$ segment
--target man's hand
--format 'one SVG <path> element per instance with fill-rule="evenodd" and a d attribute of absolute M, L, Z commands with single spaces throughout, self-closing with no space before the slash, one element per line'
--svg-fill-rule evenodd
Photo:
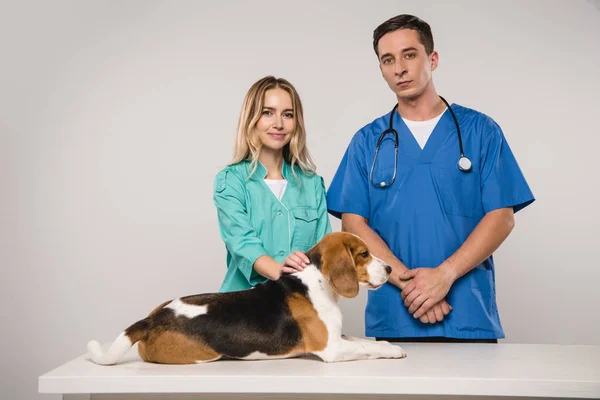
<path fill-rule="evenodd" d="M 368 247 L 371 252 L 392 267 L 392 273 L 389 278 L 388 282 L 403 291 L 406 285 L 411 282 L 410 278 L 403 280 L 399 279 L 405 271 L 409 271 L 405 265 L 393 254 L 387 245 L 380 236 L 369 227 L 367 219 L 359 215 L 348 213 L 342 214 L 342 230 L 358 235 L 366 242 Z M 444 299 L 436 304 L 426 313 L 420 316 L 420 321 L 424 323 L 435 323 L 443 320 L 444 316 L 450 312 L 452 308 Z"/>
<path fill-rule="evenodd" d="M 281 265 L 281 269 L 283 273 L 287 273 L 289 274 L 299 272 L 303 270 L 307 266 L 310 261 L 306 254 L 298 250 L 297 250 L 287 256 Z"/>
<path fill-rule="evenodd" d="M 426 314 L 429 321 L 431 313 L 427 314 L 438 303 L 443 300 L 448 293 L 455 279 L 448 269 L 440 267 L 434 268 L 418 268 L 404 272 L 399 278 L 404 281 L 411 280 L 403 287 L 401 296 L 410 314 L 419 319 Z M 435 309 L 432 315 L 438 316 Z"/>
<path fill-rule="evenodd" d="M 436 268 L 431 269 L 421 268 L 404 272 L 399 276 L 397 280 L 411 280 L 403 289 L 402 295 L 409 312 L 416 318 L 420 318 L 434 305 L 446 296 L 451 286 L 456 280 L 469 272 L 492 254 L 506 238 L 514 226 L 514 212 L 512 207 L 508 207 L 490 211 L 485 215 L 466 240 L 452 255 Z"/>
<path fill-rule="evenodd" d="M 452 308 L 444 298 L 442 300 L 429 309 L 429 310 L 418 318 L 423 323 L 428 323 L 432 324 L 443 321 L 444 317 L 449 314 Z M 408 279 L 402 280 L 399 277 L 403 275 L 401 273 L 397 279 L 396 277 L 397 285 L 395 285 L 403 291 L 410 282 L 412 282 L 412 279 Z"/>
<path fill-rule="evenodd" d="M 445 300 L 441 300 L 440 302 L 436 304 L 418 319 L 423 323 L 428 323 L 433 324 L 437 322 L 441 322 L 444 318 L 444 316 L 448 315 L 452 308 Z"/>

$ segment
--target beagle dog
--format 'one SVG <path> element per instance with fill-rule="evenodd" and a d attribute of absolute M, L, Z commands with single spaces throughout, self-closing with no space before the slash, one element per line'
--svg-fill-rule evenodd
<path fill-rule="evenodd" d="M 303 271 L 283 276 L 278 281 L 269 281 L 244 291 L 195 295 L 180 298 L 161 304 L 145 318 L 128 327 L 112 344 L 106 353 L 97 341 L 90 341 L 87 346 L 92 362 L 104 365 L 115 364 L 130 347 L 139 342 L 138 351 L 142 359 L 148 362 L 167 364 L 189 364 L 215 361 L 222 358 L 247 360 L 289 358 L 312 354 L 327 362 L 383 358 L 402 358 L 407 356 L 401 347 L 388 342 L 346 337 L 342 333 L 342 314 L 338 304 L 339 296 L 350 298 L 357 296 L 360 285 L 376 290 L 388 280 L 391 268 L 370 253 L 365 243 L 357 236 L 342 231 L 327 235 L 306 253 L 311 262 Z"/>

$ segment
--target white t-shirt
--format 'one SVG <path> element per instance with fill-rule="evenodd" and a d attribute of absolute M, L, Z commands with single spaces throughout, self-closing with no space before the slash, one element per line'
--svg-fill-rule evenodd
<path fill-rule="evenodd" d="M 278 180 L 280 179 L 264 179 L 264 180 L 267 185 L 278 199 L 279 200 L 281 200 L 287 186 L 288 181 L 284 179 Z"/>
<path fill-rule="evenodd" d="M 442 116 L 446 110 L 444 110 L 441 114 L 434 118 L 429 120 L 423 121 L 414 121 L 403 118 L 404 123 L 405 123 L 415 138 L 422 150 L 424 148 L 432 132 Z"/>

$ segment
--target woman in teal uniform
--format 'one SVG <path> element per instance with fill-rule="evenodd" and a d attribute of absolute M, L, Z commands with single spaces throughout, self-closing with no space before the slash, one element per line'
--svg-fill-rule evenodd
<path fill-rule="evenodd" d="M 316 172 L 307 148 L 302 105 L 296 89 L 285 79 L 268 76 L 256 82 L 247 93 L 243 104 L 239 121 L 233 161 L 216 175 L 214 187 L 214 202 L 217 209 L 220 232 L 227 250 L 227 272 L 220 291 L 225 292 L 248 289 L 269 279 L 277 280 L 282 273 L 291 273 L 301 271 L 309 261 L 304 253 L 331 231 L 327 210 L 324 181 Z"/>

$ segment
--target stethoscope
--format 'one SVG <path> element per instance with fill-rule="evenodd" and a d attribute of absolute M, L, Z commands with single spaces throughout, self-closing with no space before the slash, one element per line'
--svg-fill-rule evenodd
<path fill-rule="evenodd" d="M 399 141 L 397 132 L 393 127 L 393 118 L 399 104 L 396 104 L 392 110 L 389 122 L 389 128 L 382 132 L 379 137 L 376 145 L 374 158 L 370 173 L 370 180 L 373 185 L 384 188 L 393 184 L 395 180 L 397 171 L 398 147 Z M 383 141 L 386 135 L 390 133 L 394 135 L 394 144 L 395 152 L 393 177 L 390 182 L 383 182 L 375 183 L 373 180 L 373 172 L 376 162 L 381 144 Z M 445 104 L 450 112 L 455 124 L 458 136 L 460 152 L 460 157 L 458 161 L 458 167 L 461 172 L 469 172 L 472 168 L 472 164 L 469 158 L 464 155 L 461 131 L 456 117 L 452 109 L 446 100 L 441 95 L 440 98 Z"/>

